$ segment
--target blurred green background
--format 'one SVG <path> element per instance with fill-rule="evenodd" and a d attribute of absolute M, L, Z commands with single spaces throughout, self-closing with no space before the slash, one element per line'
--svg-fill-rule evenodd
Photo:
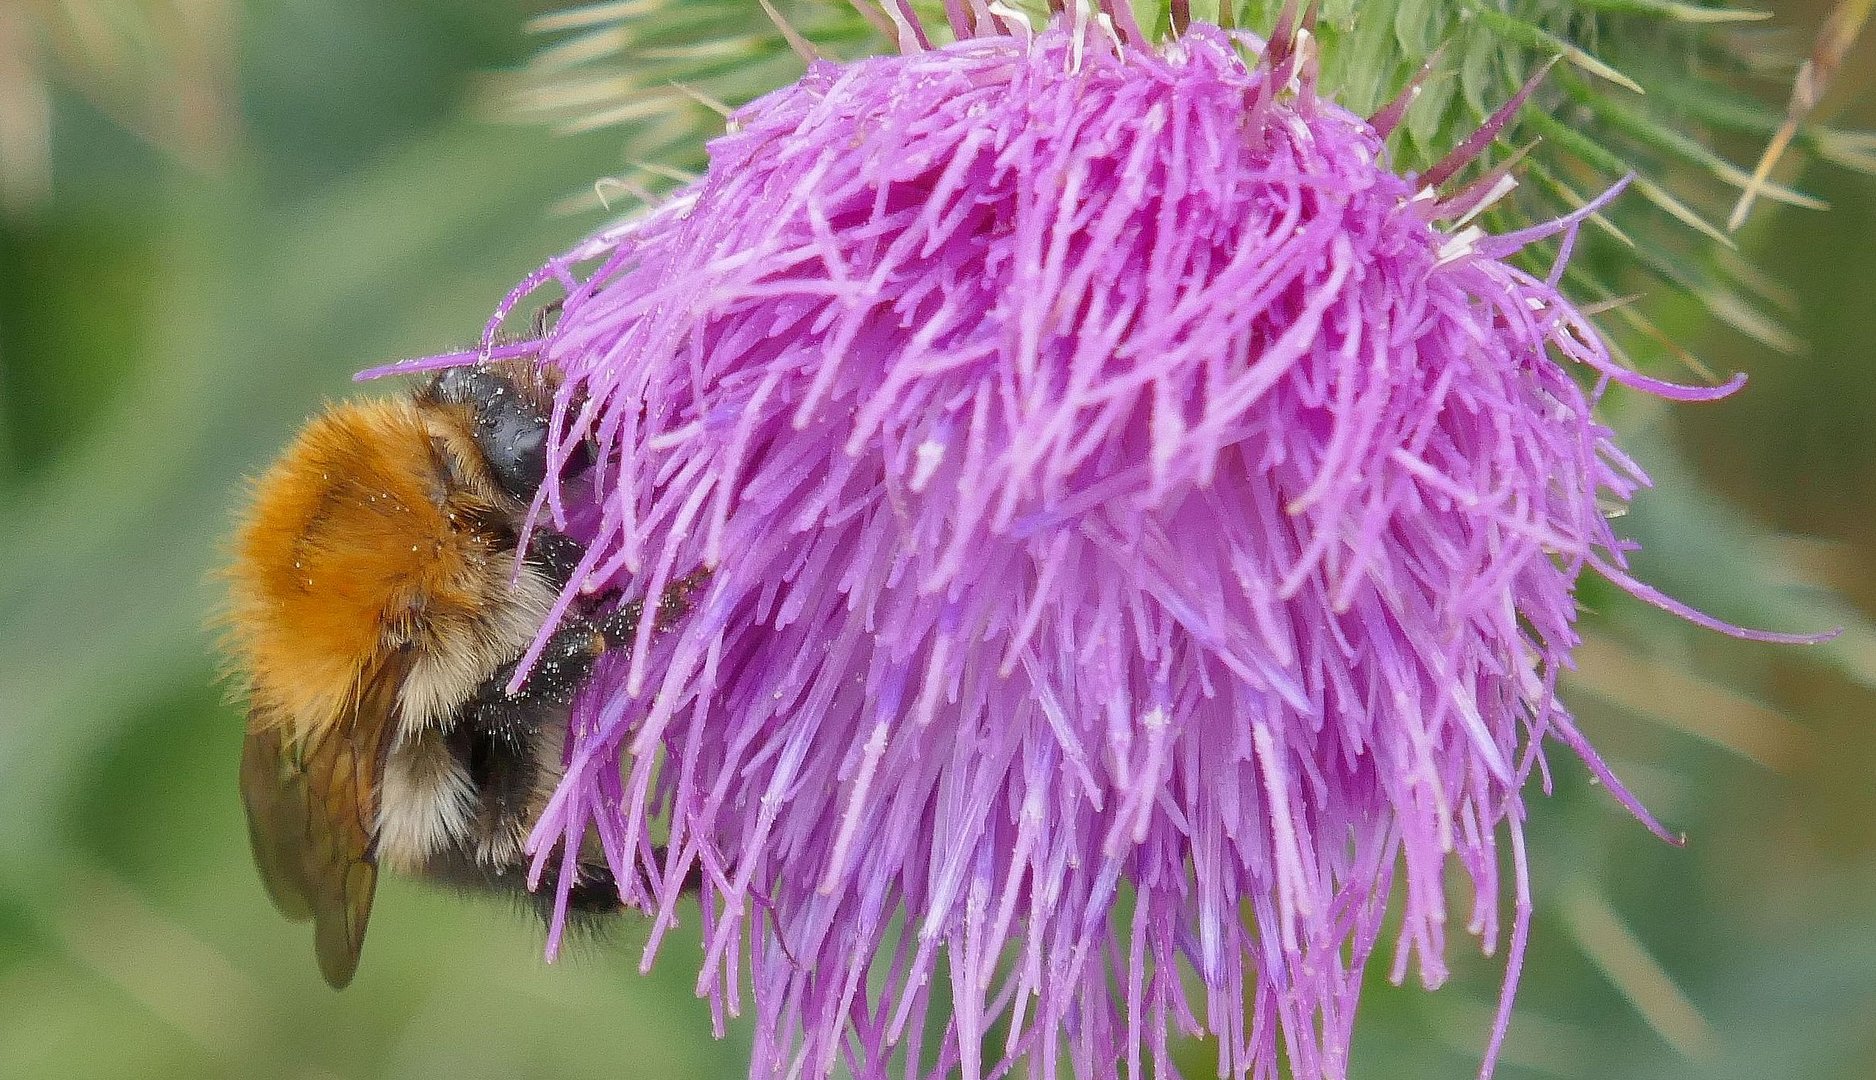
<path fill-rule="evenodd" d="M 360 978 L 341 995 L 319 981 L 307 932 L 276 917 L 251 870 L 234 780 L 242 716 L 222 699 L 206 617 L 216 600 L 210 575 L 241 487 L 321 399 L 352 393 L 356 368 L 466 343 L 510 283 L 604 219 L 598 210 L 553 211 L 629 160 L 616 133 L 561 135 L 498 120 L 500 80 L 534 49 L 520 0 L 0 0 L 0 1077 L 732 1077 L 743 1073 L 745 1027 L 718 1043 L 690 986 L 696 942 L 680 934 L 649 978 L 635 973 L 643 937 L 629 927 L 546 967 L 537 926 L 517 911 L 394 879 L 383 882 Z M 1501 1077 L 1876 1077 L 1876 638 L 1864 613 L 1876 611 L 1876 335 L 1876 183 L 1817 168 L 1802 181 L 1835 205 L 1827 215 L 1762 208 L 1743 243 L 1790 299 L 1808 354 L 1782 357 L 1708 330 L 1698 314 L 1665 300 L 1656 312 L 1715 369 L 1752 372 L 1749 390 L 1724 404 L 1671 408 L 1621 399 L 1614 415 L 1662 489 L 1643 498 L 1622 529 L 1646 543 L 1645 577 L 1721 614 L 1792 628 L 1848 624 L 1844 642 L 1810 652 L 1745 645 L 1686 627 L 1605 590 L 1591 592 L 1593 638 L 1568 697 L 1623 777 L 1691 843 L 1681 851 L 1656 843 L 1558 752 L 1556 798 L 1531 804 L 1540 917 Z M 1469 1077 L 1475 1071 L 1499 970 L 1454 937 L 1455 982 L 1434 996 L 1374 979 L 1356 1052 L 1355 1077 Z M 1868 106 L 1867 49 L 1857 54 L 1836 95 Z M 1823 16 L 1816 4 L 1788 4 L 1779 19 L 1807 35 Z M 1202 1045 L 1183 1055 L 1192 1076 L 1210 1071 Z"/>

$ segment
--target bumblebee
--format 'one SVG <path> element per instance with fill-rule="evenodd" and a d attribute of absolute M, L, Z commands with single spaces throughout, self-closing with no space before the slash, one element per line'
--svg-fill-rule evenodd
<path fill-rule="evenodd" d="M 328 984 L 341 989 L 355 973 L 380 868 L 469 888 L 527 895 L 523 840 L 561 778 L 570 701 L 602 653 L 629 640 L 643 611 L 633 602 L 601 615 L 593 602 L 565 614 L 518 692 L 506 689 L 584 553 L 576 541 L 539 529 L 517 559 L 526 509 L 547 475 L 551 384 L 526 362 L 445 369 L 408 396 L 335 405 L 308 424 L 278 462 L 255 483 L 229 567 L 228 647 L 247 690 L 249 711 L 239 779 L 255 861 L 274 904 L 291 920 L 313 920 L 318 963 Z M 568 906 L 577 914 L 617 911 L 621 897 L 602 853 L 590 842 L 579 854 Z M 698 575 L 659 598 L 660 625 L 683 615 Z"/>

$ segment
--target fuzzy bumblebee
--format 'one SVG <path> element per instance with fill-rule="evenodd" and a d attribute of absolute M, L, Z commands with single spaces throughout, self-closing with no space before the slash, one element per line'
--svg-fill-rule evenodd
<path fill-rule="evenodd" d="M 559 781 L 570 701 L 604 650 L 634 632 L 641 605 L 597 598 L 562 616 L 522 685 L 510 692 L 520 658 L 545 625 L 583 550 L 559 532 L 536 530 L 520 552 L 526 507 L 545 477 L 551 385 L 527 365 L 457 367 L 432 377 L 413 395 L 336 405 L 308 424 L 278 462 L 256 483 L 227 574 L 231 594 L 227 643 L 248 689 L 249 717 L 240 778 L 255 858 L 272 900 L 290 919 L 313 919 L 320 970 L 335 988 L 348 984 L 357 965 L 380 867 L 467 887 L 526 893 L 522 841 Z M 618 889 L 603 857 L 578 842 L 570 904 L 578 912 L 617 911 Z M 668 591 L 661 612 L 669 619 L 683 613 L 688 587 Z"/>

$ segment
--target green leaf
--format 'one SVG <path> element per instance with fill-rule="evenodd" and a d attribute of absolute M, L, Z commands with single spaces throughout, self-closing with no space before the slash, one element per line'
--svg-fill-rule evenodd
<path fill-rule="evenodd" d="M 1704 25 L 1758 22 L 1772 18 L 1773 14 L 1768 11 L 1697 5 L 1669 0 L 1577 0 L 1586 9 L 1622 14 L 1653 16 L 1687 23 Z"/>
<path fill-rule="evenodd" d="M 1561 56 L 1569 63 L 1591 74 L 1638 94 L 1643 93 L 1643 88 L 1631 78 L 1572 42 L 1542 27 L 1483 5 L 1475 0 L 1468 0 L 1470 9 L 1481 23 L 1502 35 L 1507 41 L 1539 51 Z"/>
<path fill-rule="evenodd" d="M 1613 129 L 1663 155 L 1699 166 L 1734 188 L 1744 189 L 1750 181 L 1750 173 L 1732 164 L 1689 135 L 1652 120 L 1612 97 L 1597 93 L 1579 80 L 1566 78 L 1561 81 L 1570 99 L 1584 106 Z M 1822 201 L 1778 184 L 1767 182 L 1760 189 L 1771 200 L 1815 210 L 1827 209 Z"/>
<path fill-rule="evenodd" d="M 1460 78 L 1464 99 L 1473 116 L 1482 118 L 1490 114 L 1497 105 L 1516 91 L 1516 81 L 1510 77 L 1511 64 L 1506 44 L 1497 36 L 1468 22 L 1461 38 Z"/>
<path fill-rule="evenodd" d="M 1430 54 L 1445 37 L 1452 10 L 1443 0 L 1399 0 L 1393 19 L 1396 39 L 1404 56 L 1424 56 Z"/>

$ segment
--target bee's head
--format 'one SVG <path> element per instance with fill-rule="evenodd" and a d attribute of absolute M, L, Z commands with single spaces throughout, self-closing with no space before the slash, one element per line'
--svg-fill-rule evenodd
<path fill-rule="evenodd" d="M 523 501 L 531 500 L 545 480 L 548 468 L 551 389 L 543 377 L 524 364 L 471 365 L 444 370 L 419 395 L 419 400 L 444 408 L 464 409 L 469 432 L 494 484 L 509 497 Z M 574 462 L 571 467 L 577 470 L 584 462 Z"/>

